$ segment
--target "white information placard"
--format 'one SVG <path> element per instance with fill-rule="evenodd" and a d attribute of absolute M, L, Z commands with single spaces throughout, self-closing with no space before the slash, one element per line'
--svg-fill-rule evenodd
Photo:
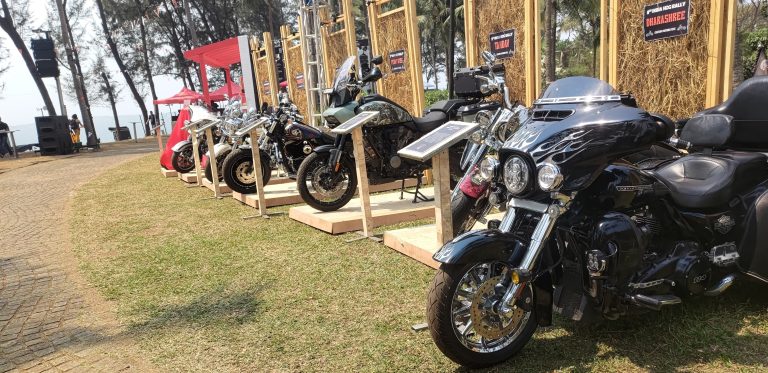
<path fill-rule="evenodd" d="M 468 136 L 479 127 L 479 123 L 473 122 L 449 121 L 436 129 L 428 133 L 404 148 L 398 151 L 399 155 L 404 157 L 422 162 L 429 160 L 436 154 L 442 150 L 451 146 Z"/>
<path fill-rule="evenodd" d="M 377 111 L 364 111 L 351 118 L 345 122 L 331 130 L 332 133 L 345 135 L 350 133 L 356 128 L 370 121 L 380 113 Z"/>

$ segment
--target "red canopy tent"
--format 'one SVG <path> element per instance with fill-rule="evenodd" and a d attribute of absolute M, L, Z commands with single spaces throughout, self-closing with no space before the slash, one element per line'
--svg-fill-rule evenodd
<path fill-rule="evenodd" d="M 185 87 L 183 87 L 178 93 L 170 97 L 163 99 L 154 100 L 154 104 L 182 104 L 187 101 L 194 102 L 202 98 L 202 95 Z"/>
<path fill-rule="evenodd" d="M 206 67 L 209 66 L 217 68 L 223 68 L 225 72 L 226 83 L 224 87 L 227 93 L 231 98 L 235 93 L 239 94 L 240 90 L 234 91 L 233 88 L 230 70 L 230 65 L 241 62 L 237 37 L 233 37 L 228 39 L 189 50 L 184 53 L 184 57 L 189 60 L 196 62 L 200 65 L 200 71 L 202 83 L 202 94 L 205 102 L 209 103 L 216 100 L 209 91 L 208 81 Z"/>
<path fill-rule="evenodd" d="M 210 93 L 210 99 L 213 101 L 221 101 L 226 99 L 225 95 L 231 98 L 241 98 L 241 89 L 240 85 L 230 81 L 225 85 Z"/>

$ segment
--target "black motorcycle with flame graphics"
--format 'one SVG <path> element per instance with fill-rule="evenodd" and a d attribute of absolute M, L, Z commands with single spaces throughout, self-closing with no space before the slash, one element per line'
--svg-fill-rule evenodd
<path fill-rule="evenodd" d="M 443 246 L 433 257 L 442 264 L 431 287 L 427 306 L 429 328 L 436 345 L 452 360 L 469 367 L 484 367 L 502 362 L 520 351 L 538 327 L 551 325 L 553 310 L 572 320 L 583 321 L 617 318 L 679 304 L 692 297 L 721 295 L 737 280 L 748 277 L 768 283 L 768 184 L 768 161 L 763 153 L 768 145 L 768 77 L 753 78 L 743 83 L 724 104 L 694 115 L 670 144 L 689 149 L 689 154 L 672 158 L 665 156 L 641 167 L 626 158 L 672 136 L 677 123 L 638 108 L 633 97 L 616 93 L 608 84 L 593 78 L 575 77 L 553 82 L 531 109 L 531 118 L 505 142 L 489 181 L 497 186 L 506 211 L 503 219 L 489 222 L 488 229 L 466 233 Z M 557 120 L 535 120 L 544 117 Z"/>

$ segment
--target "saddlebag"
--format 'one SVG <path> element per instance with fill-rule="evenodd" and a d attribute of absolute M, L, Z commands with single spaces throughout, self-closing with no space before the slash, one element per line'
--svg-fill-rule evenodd
<path fill-rule="evenodd" d="M 756 198 L 745 216 L 743 236 L 739 243 L 740 268 L 748 275 L 764 282 L 768 283 L 768 189 L 763 188 L 761 194 Z"/>

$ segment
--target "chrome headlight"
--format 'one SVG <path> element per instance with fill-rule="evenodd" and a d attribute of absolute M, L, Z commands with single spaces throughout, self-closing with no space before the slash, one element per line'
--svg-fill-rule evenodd
<path fill-rule="evenodd" d="M 505 185 L 510 193 L 514 195 L 520 194 L 526 191 L 529 187 L 531 176 L 531 172 L 527 164 L 524 159 L 518 156 L 512 156 L 505 162 L 504 167 L 503 177 Z"/>
<path fill-rule="evenodd" d="M 558 189 L 561 185 L 563 180 L 563 176 L 558 167 L 552 164 L 548 163 L 544 163 L 539 169 L 538 174 L 538 184 L 540 188 L 544 191 L 554 191 Z"/>
<path fill-rule="evenodd" d="M 487 157 L 480 162 L 478 169 L 478 175 L 484 180 L 491 180 L 495 175 L 499 162 L 495 158 Z"/>

